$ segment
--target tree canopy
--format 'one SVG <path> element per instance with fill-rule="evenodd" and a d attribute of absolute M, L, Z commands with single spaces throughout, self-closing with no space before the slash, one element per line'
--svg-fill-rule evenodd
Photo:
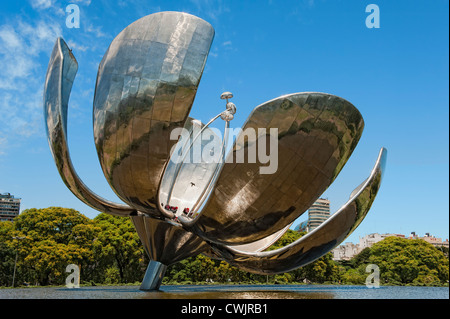
<path fill-rule="evenodd" d="M 421 239 L 413 239 L 413 240 L 395 237 L 389 237 L 373 245 L 370 250 L 369 262 L 377 265 L 380 269 L 381 280 L 386 283 L 406 285 L 410 284 L 419 285 L 437 285 L 448 281 L 449 277 L 449 264 L 448 259 L 441 250 L 436 249 L 434 246 Z"/>
<path fill-rule="evenodd" d="M 82 282 L 136 282 L 142 280 L 146 265 L 145 254 L 130 219 L 101 214 L 92 220 L 73 209 L 57 207 L 50 207 L 42 209 L 29 209 L 22 212 L 12 223 L 8 222 L 0 223 L 0 254 L 1 258 L 0 267 L 0 285 L 5 286 L 11 285 L 15 257 L 17 253 L 16 283 L 27 283 L 33 285 L 60 285 L 64 283 L 67 276 L 65 270 L 68 264 L 75 264 L 80 267 Z"/>
<path fill-rule="evenodd" d="M 13 222 L 0 222 L 0 286 L 11 286 L 16 258 L 17 262 L 15 281 L 16 285 L 63 285 L 68 274 L 65 270 L 68 264 L 77 264 L 80 268 L 82 284 L 106 284 L 141 283 L 149 261 L 130 218 L 99 214 L 93 219 L 88 218 L 76 210 L 58 207 L 24 210 Z M 349 261 L 334 261 L 330 252 L 314 262 L 287 273 L 267 276 L 254 274 L 242 271 L 224 261 L 213 259 L 201 254 L 184 260 L 168 267 L 163 283 L 168 284 L 217 282 L 222 283 L 277 283 L 284 284 L 304 282 L 354 284 L 364 284 L 367 276 L 366 266 L 373 263 L 379 267 L 381 284 L 394 285 L 448 285 L 449 271 L 448 250 L 438 249 L 423 240 L 412 240 L 393 237 L 389 237 L 366 249 Z M 267 250 L 281 248 L 293 242 L 305 234 L 289 230 Z"/>

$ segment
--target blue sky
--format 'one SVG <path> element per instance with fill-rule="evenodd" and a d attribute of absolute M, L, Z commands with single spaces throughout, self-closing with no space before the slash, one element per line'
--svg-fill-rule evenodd
<path fill-rule="evenodd" d="M 378 196 L 365 220 L 348 240 L 356 242 L 358 237 L 371 233 L 401 233 L 407 235 L 412 231 L 422 235 L 427 232 L 444 239 L 449 237 L 449 84 L 448 1 L 378 0 L 307 0 L 285 1 L 265 0 L 215 1 L 201 0 L 179 1 L 112 1 L 80 0 L 76 1 L 31 0 L 27 1 L 1 1 L 0 10 L 0 193 L 9 192 L 22 199 L 22 209 L 58 206 L 75 208 L 92 219 L 97 213 L 74 197 L 61 181 L 50 153 L 45 133 L 42 106 L 43 83 L 51 51 L 57 36 L 62 36 L 73 50 L 80 65 L 69 104 L 68 140 L 73 163 L 80 177 L 97 194 L 114 201 L 120 201 L 109 187 L 101 171 L 94 145 L 92 123 L 92 104 L 98 65 L 110 42 L 125 26 L 146 15 L 161 11 L 184 11 L 198 16 L 211 23 L 216 33 L 191 115 L 205 123 L 224 108 L 219 96 L 224 90 L 233 92 L 238 111 L 231 125 L 240 127 L 253 108 L 266 101 L 288 93 L 311 91 L 331 93 L 347 99 L 359 109 L 365 120 L 365 130 L 358 146 L 335 182 L 324 194 L 331 202 L 332 213 L 346 202 L 351 191 L 368 176 L 381 146 L 388 149 L 387 170 Z M 74 2 L 80 7 L 80 28 L 67 29 L 65 8 Z M 376 3 L 380 10 L 380 29 L 366 28 L 366 5 Z"/>

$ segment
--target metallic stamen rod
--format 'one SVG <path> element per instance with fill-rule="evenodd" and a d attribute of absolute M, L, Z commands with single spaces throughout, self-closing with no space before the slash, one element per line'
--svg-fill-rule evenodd
<path fill-rule="evenodd" d="M 210 193 L 212 189 L 215 185 L 217 178 L 225 162 L 225 157 L 226 153 L 225 152 L 227 145 L 228 136 L 229 130 L 229 121 L 226 121 L 225 128 L 224 138 L 222 142 L 221 153 L 221 160 L 217 164 L 215 170 L 206 187 L 205 187 L 196 203 L 193 206 L 191 210 L 192 212 L 192 216 L 194 216 L 198 210 L 202 205 Z M 185 226 L 191 226 L 194 222 L 194 218 L 190 220 L 181 215 L 179 218 L 180 222 Z"/>
<path fill-rule="evenodd" d="M 184 147 L 182 151 L 183 156 L 181 160 L 180 165 L 177 167 L 172 180 L 167 199 L 167 204 L 170 202 L 174 186 L 178 178 L 179 174 L 187 156 L 192 148 L 195 142 L 201 135 L 207 127 L 217 119 L 221 114 L 222 113 L 220 113 L 210 120 L 200 131 L 193 139 L 188 148 L 186 148 L 186 152 L 184 152 Z"/>
<path fill-rule="evenodd" d="M 222 93 L 220 98 L 222 99 L 226 99 L 227 101 L 228 104 L 228 99 L 231 99 L 233 96 L 234 95 L 230 92 L 224 92 Z"/>

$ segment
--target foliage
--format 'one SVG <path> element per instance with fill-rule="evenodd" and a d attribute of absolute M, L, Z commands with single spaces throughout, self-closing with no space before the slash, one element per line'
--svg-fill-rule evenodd
<path fill-rule="evenodd" d="M 65 267 L 69 264 L 77 264 L 83 268 L 88 266 L 94 259 L 92 248 L 92 242 L 95 236 L 96 228 L 89 219 L 73 209 L 52 207 L 44 209 L 30 209 L 23 212 L 15 219 L 13 226 L 5 237 L 5 242 L 9 248 L 14 250 L 18 254 L 16 278 L 18 282 L 26 282 L 39 285 L 62 284 L 65 278 Z"/>
<path fill-rule="evenodd" d="M 448 259 L 443 252 L 437 249 L 432 245 L 423 240 L 418 239 L 412 240 L 395 237 L 389 237 L 384 240 L 377 243 L 371 247 L 371 254 L 369 258 L 370 263 L 378 265 L 380 269 L 381 279 L 383 283 L 407 285 L 409 284 L 420 285 L 433 285 L 448 282 L 449 278 L 449 264 Z"/>
<path fill-rule="evenodd" d="M 379 267 L 381 284 L 394 285 L 438 286 L 448 284 L 449 276 L 449 262 L 448 257 L 444 254 L 442 249 L 437 248 L 423 240 L 417 239 L 413 240 L 391 236 L 375 244 L 370 248 L 366 248 L 359 254 L 349 261 L 341 263 L 345 269 L 340 276 L 343 283 L 358 284 L 364 284 L 366 278 L 368 274 L 364 270 L 368 264 L 373 264 Z"/>
<path fill-rule="evenodd" d="M 16 286 L 25 284 L 40 285 L 63 285 L 68 274 L 64 271 L 68 264 L 76 264 L 80 266 L 81 274 L 81 283 L 114 284 L 141 282 L 149 260 L 130 219 L 126 218 L 100 214 L 92 220 L 72 209 L 56 207 L 41 209 L 30 209 L 23 212 L 12 222 L 0 222 L 0 286 L 11 286 L 15 262 L 17 257 L 15 282 Z M 349 261 L 334 262 L 331 252 L 303 267 L 286 273 L 267 276 L 242 271 L 224 261 L 213 259 L 201 254 L 184 260 L 168 267 L 163 283 L 168 284 L 213 283 L 276 283 L 280 284 L 299 283 L 321 283 L 364 284 L 367 277 L 366 268 L 367 264 L 375 264 L 380 268 L 381 284 L 416 285 L 448 285 L 449 273 L 448 250 L 436 248 L 422 240 L 411 240 L 394 237 L 390 237 L 366 249 Z M 290 244 L 305 234 L 289 230 L 267 250 L 277 249 Z"/>
<path fill-rule="evenodd" d="M 245 282 L 250 283 L 266 283 L 287 284 L 297 282 L 314 282 L 337 281 L 338 271 L 338 266 L 333 262 L 331 254 L 327 254 L 317 260 L 317 261 L 299 269 L 286 273 L 268 276 L 250 273 L 240 270 L 224 261 L 214 260 L 203 255 L 189 258 L 169 267 L 167 271 L 163 282 L 167 284 L 173 284 L 191 282 L 202 282 L 239 283 Z M 288 230 L 281 238 L 266 250 L 272 250 L 280 248 L 290 244 L 305 234 L 296 232 L 292 230 Z"/>
<path fill-rule="evenodd" d="M 109 269 L 113 264 L 119 277 L 117 280 L 122 283 L 128 283 L 142 280 L 148 260 L 142 245 L 131 221 L 130 218 L 114 216 L 106 214 L 100 214 L 94 218 L 94 223 L 99 229 L 93 248 L 96 258 L 97 267 L 101 269 Z M 97 272 L 97 276 L 94 279 L 98 282 L 102 282 L 112 274 L 112 269 L 108 272 Z"/>
<path fill-rule="evenodd" d="M 15 259 L 17 253 L 17 261 L 15 281 L 16 285 L 26 284 L 37 285 L 63 285 L 68 274 L 65 270 L 68 264 L 77 264 L 80 268 L 82 282 L 132 282 L 141 281 L 148 261 L 130 219 L 110 216 L 105 214 L 99 214 L 93 221 L 73 209 L 56 207 L 41 209 L 29 209 L 22 212 L 13 223 L 5 222 L 0 223 L 0 286 L 11 286 Z"/>

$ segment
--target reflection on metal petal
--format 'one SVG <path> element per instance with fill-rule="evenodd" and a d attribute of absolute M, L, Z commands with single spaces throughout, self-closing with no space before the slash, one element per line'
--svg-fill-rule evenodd
<path fill-rule="evenodd" d="M 270 251 L 251 253 L 238 251 L 233 248 L 220 245 L 213 245 L 213 249 L 216 254 L 227 261 L 243 270 L 261 274 L 268 274 L 281 273 L 289 271 L 305 265 L 314 261 L 333 249 L 348 237 L 361 222 L 368 212 L 378 192 L 385 167 L 387 153 L 386 149 L 382 148 L 379 154 L 378 158 L 369 178 L 363 184 L 359 186 L 357 192 L 350 198 L 348 202 L 320 226 L 301 238 L 287 246 L 276 250 Z"/>
<path fill-rule="evenodd" d="M 63 40 L 59 38 L 55 43 L 48 68 L 45 82 L 44 93 L 44 115 L 48 140 L 51 151 L 57 167 L 63 181 L 76 197 L 92 208 L 115 215 L 126 216 L 135 213 L 135 209 L 126 205 L 113 203 L 93 193 L 90 189 L 85 186 L 76 173 L 71 161 L 67 143 L 67 118 L 68 102 L 73 83 L 78 67 L 76 60 Z"/>
<path fill-rule="evenodd" d="M 212 194 L 194 225 L 188 229 L 207 240 L 228 245 L 246 244 L 257 241 L 282 229 L 304 213 L 335 179 L 349 158 L 361 136 L 364 124 L 361 114 L 351 103 L 339 97 L 322 93 L 297 93 L 280 97 L 258 106 L 249 117 L 243 128 L 243 132 L 237 137 L 233 150 L 229 155 Z M 249 153 L 254 152 L 260 140 L 269 135 L 250 134 L 265 128 L 268 133 L 270 128 L 278 128 L 278 169 L 272 174 L 260 174 L 260 167 L 266 165 L 257 160 L 253 163 L 246 160 Z M 239 159 L 243 157 L 246 161 L 240 164 Z"/>
<path fill-rule="evenodd" d="M 159 185 L 172 148 L 176 141 L 169 138 L 174 129 L 183 128 L 193 103 L 214 34 L 213 26 L 199 18 L 185 13 L 173 12 L 160 12 L 141 18 L 127 27 L 112 41 L 99 66 L 94 103 L 94 136 L 100 162 L 105 176 L 118 197 L 141 212 L 158 217 L 172 218 L 173 214 L 160 209 L 157 197 Z"/>
<path fill-rule="evenodd" d="M 234 250 L 238 251 L 247 252 L 257 252 L 262 251 L 266 249 L 276 242 L 292 225 L 292 223 L 291 223 L 284 228 L 277 232 L 271 235 L 257 241 L 247 244 L 240 245 L 236 245 L 232 246 Z"/>
<path fill-rule="evenodd" d="M 194 256 L 205 251 L 207 247 L 206 243 L 199 237 L 191 233 L 186 231 L 178 225 L 171 222 L 167 222 L 146 216 L 140 215 L 138 216 L 131 216 L 132 220 L 146 251 L 151 260 L 155 260 L 167 266 L 189 257 Z"/>
<path fill-rule="evenodd" d="M 197 120 L 190 118 L 186 121 L 181 138 L 174 148 L 173 153 L 164 171 L 159 188 L 158 198 L 162 209 L 167 206 L 172 207 L 177 207 L 177 211 L 173 214 L 182 222 L 191 220 L 195 215 L 194 208 L 208 192 L 215 174 L 220 167 L 219 155 L 222 149 L 222 139 L 211 129 L 207 127 Z"/>

